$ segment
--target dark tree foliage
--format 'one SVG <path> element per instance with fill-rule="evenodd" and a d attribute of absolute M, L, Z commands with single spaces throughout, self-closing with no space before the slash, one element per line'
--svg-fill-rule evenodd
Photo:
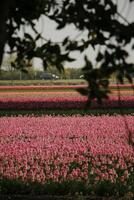
<path fill-rule="evenodd" d="M 56 66 L 61 72 L 63 69 L 63 64 L 65 60 L 70 62 L 74 60 L 70 57 L 70 53 L 74 51 L 78 51 L 82 54 L 91 45 L 95 50 L 100 45 L 99 50 L 96 56 L 96 61 L 98 64 L 99 68 L 95 68 L 90 61 L 90 57 L 85 56 L 85 65 L 83 68 L 83 72 L 85 79 L 88 83 L 88 88 L 84 90 L 78 90 L 84 95 L 86 95 L 91 99 L 97 98 L 99 103 L 103 98 L 107 98 L 108 92 L 109 79 L 112 74 L 115 73 L 118 80 L 123 84 L 123 77 L 127 78 L 131 83 L 132 81 L 131 75 L 134 71 L 134 67 L 133 63 L 128 62 L 129 53 L 126 49 L 126 45 L 131 45 L 131 49 L 134 49 L 133 41 L 134 35 L 134 22 L 130 23 L 118 12 L 117 0 L 34 0 L 30 1 L 26 0 L 2 0 L 0 4 L 0 28 L 1 32 L 0 39 L 0 63 L 2 59 L 4 44 L 7 43 L 10 49 L 10 53 L 16 52 L 17 57 L 12 66 L 16 68 L 19 68 L 24 71 L 30 65 L 30 61 L 35 57 L 41 58 L 45 69 L 49 66 Z M 62 29 L 69 24 L 74 24 L 77 30 L 88 32 L 86 39 L 76 40 L 71 40 L 69 37 L 65 38 L 61 44 L 45 40 L 42 46 L 37 45 L 38 40 L 43 39 L 41 34 L 36 29 L 36 24 L 41 15 L 45 15 L 57 23 L 57 29 Z M 30 25 L 36 36 L 34 38 L 31 34 L 25 33 L 23 39 L 18 36 L 18 31 L 25 25 Z M 133 0 L 126 0 L 131 4 Z M 60 50 L 64 48 L 64 53 Z"/>

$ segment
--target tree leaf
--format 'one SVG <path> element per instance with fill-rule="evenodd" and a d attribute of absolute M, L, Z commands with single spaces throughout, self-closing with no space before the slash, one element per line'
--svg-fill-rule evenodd
<path fill-rule="evenodd" d="M 87 88 L 78 88 L 76 89 L 81 95 L 86 96 L 87 96 L 89 92 Z"/>

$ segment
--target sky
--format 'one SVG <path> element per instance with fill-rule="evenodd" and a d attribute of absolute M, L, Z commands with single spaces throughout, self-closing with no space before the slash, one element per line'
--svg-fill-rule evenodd
<path fill-rule="evenodd" d="M 79 40 L 86 37 L 86 31 L 81 32 L 76 30 L 77 29 L 73 26 L 75 25 L 69 25 L 62 30 L 56 30 L 56 23 L 50 20 L 46 17 L 42 17 L 39 21 L 37 25 L 37 29 L 41 32 L 42 32 L 43 37 L 47 39 L 47 40 L 51 39 L 54 42 L 61 42 L 64 38 L 68 36 L 72 39 L 76 38 Z M 71 53 L 71 57 L 75 58 L 77 60 L 75 61 L 70 63 L 66 62 L 65 65 L 65 67 L 82 67 L 84 64 L 84 62 L 83 58 L 85 54 L 87 54 L 90 61 L 91 60 L 95 65 L 95 59 L 97 50 L 96 48 L 96 52 L 92 47 L 89 47 L 85 52 L 81 54 L 77 52 Z M 118 9 L 120 13 L 130 21 L 130 22 L 134 20 L 134 3 L 129 4 L 128 0 L 113 0 L 118 3 L 119 7 Z M 36 59 L 34 63 L 34 65 L 40 67 L 42 66 L 41 61 Z M 132 51 L 129 60 L 130 61 L 132 61 L 134 56 Z M 128 49 L 130 53 L 129 46 L 128 48 Z"/>
<path fill-rule="evenodd" d="M 70 25 L 66 26 L 63 30 L 56 30 L 57 25 L 56 24 L 55 22 L 51 20 L 46 17 L 42 16 L 37 23 L 37 25 L 36 27 L 38 31 L 42 33 L 43 37 L 54 42 L 62 42 L 63 39 L 68 36 L 71 38 L 69 39 L 75 39 L 80 40 L 86 38 L 87 32 L 85 31 L 81 32 L 77 30 L 76 29 L 74 25 Z M 85 54 L 88 55 L 88 59 L 95 65 L 96 65 L 95 58 L 99 47 L 95 48 L 97 49 L 95 51 L 91 46 L 83 53 L 74 52 L 70 54 L 71 57 L 76 59 L 76 61 L 72 62 L 66 62 L 64 66 L 65 67 L 83 67 L 84 65 L 84 59 L 83 59 Z M 112 0 L 119 4 L 118 11 L 125 17 L 126 17 L 129 22 L 134 21 L 134 2 L 130 4 L 129 1 L 130 0 Z M 41 60 L 37 59 L 34 59 L 34 67 L 38 69 L 42 69 L 42 64 Z M 129 61 L 134 61 L 134 52 L 131 52 L 129 46 L 128 49 L 131 55 L 130 56 Z M 32 31 L 27 28 L 24 31 L 32 33 L 30 32 Z M 40 41 L 41 45 L 43 42 L 44 41 Z M 21 31 L 19 34 L 21 35 Z"/>
<path fill-rule="evenodd" d="M 86 32 L 81 32 L 77 30 L 76 29 L 74 25 L 70 25 L 66 26 L 63 30 L 56 30 L 57 25 L 56 24 L 54 21 L 52 21 L 46 17 L 43 16 L 39 21 L 37 28 L 42 34 L 45 39 L 50 40 L 54 42 L 62 42 L 65 37 L 69 36 L 70 40 L 71 38 L 72 40 L 77 38 L 79 40 L 86 37 Z M 65 63 L 65 67 L 80 67 L 84 64 L 83 59 L 83 54 L 80 54 L 76 52 L 72 52 L 74 53 L 71 53 L 71 57 L 75 58 L 77 60 L 74 62 L 67 62 Z M 41 61 L 37 60 L 36 61 L 37 65 L 41 63 Z M 90 49 L 88 49 L 89 54 L 90 53 Z M 93 53 L 92 51 L 91 53 Z"/>

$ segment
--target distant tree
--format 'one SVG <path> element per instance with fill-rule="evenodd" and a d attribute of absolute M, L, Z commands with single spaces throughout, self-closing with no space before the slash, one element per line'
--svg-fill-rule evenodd
<path fill-rule="evenodd" d="M 80 77 L 82 74 L 82 69 L 80 68 L 65 68 L 65 77 L 68 79 L 80 79 Z"/>
<path fill-rule="evenodd" d="M 100 45 L 99 51 L 96 56 L 96 61 L 98 64 L 99 68 L 95 68 L 90 61 L 90 57 L 85 56 L 85 65 L 83 69 L 84 76 L 89 86 L 87 89 L 79 91 L 84 95 L 88 95 L 89 99 L 97 98 L 100 103 L 102 98 L 106 98 L 108 93 L 109 78 L 114 73 L 119 81 L 123 83 L 123 77 L 125 77 L 132 83 L 131 74 L 134 70 L 134 64 L 127 61 L 129 53 L 126 49 L 126 45 L 131 45 L 132 49 L 134 48 L 133 42 L 134 34 L 134 22 L 127 21 L 118 10 L 117 0 L 42 0 L 34 0 L 30 1 L 24 0 L 1 0 L 0 5 L 0 64 L 2 60 L 5 44 L 8 44 L 10 53 L 16 52 L 16 59 L 12 66 L 18 69 L 25 71 L 31 60 L 35 57 L 41 58 L 45 69 L 49 66 L 56 66 L 59 71 L 63 71 L 63 63 L 66 61 L 73 61 L 74 59 L 70 58 L 69 54 L 74 51 L 84 52 L 91 45 L 95 50 Z M 69 37 L 65 38 L 61 44 L 44 40 L 44 44 L 41 46 L 37 46 L 37 40 L 43 39 L 41 34 L 36 29 L 36 24 L 41 15 L 45 15 L 57 23 L 57 29 L 62 29 L 69 24 L 74 24 L 74 25 L 78 31 L 87 31 L 87 37 L 79 41 L 77 39 L 72 41 Z M 22 38 L 17 34 L 25 25 L 29 25 L 35 33 L 35 37 L 28 33 L 24 33 L 24 37 Z M 128 0 L 124 1 L 131 4 L 134 0 Z M 64 48 L 64 54 L 62 51 Z"/>

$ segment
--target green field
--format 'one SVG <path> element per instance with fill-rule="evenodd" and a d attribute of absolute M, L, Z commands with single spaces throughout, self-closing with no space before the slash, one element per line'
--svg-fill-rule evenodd
<path fill-rule="evenodd" d="M 0 80 L 0 85 L 72 85 L 85 84 L 85 80 L 81 79 L 74 79 L 68 80 L 70 79 L 66 80 L 64 79 L 62 80 Z"/>
<path fill-rule="evenodd" d="M 83 79 L 62 79 L 60 80 L 0 80 L 0 85 L 77 85 L 84 84 L 87 82 Z M 111 79 L 110 82 L 112 84 L 116 84 L 115 80 Z M 125 83 L 129 83 L 126 79 L 124 82 Z"/>

